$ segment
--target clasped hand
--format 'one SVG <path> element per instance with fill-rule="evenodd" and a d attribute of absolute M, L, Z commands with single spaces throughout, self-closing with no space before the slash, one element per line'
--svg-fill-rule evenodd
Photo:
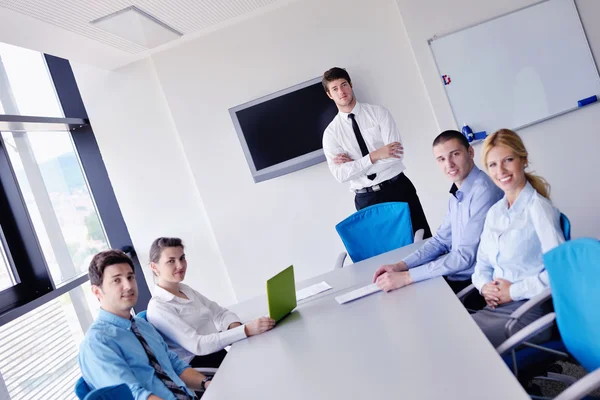
<path fill-rule="evenodd" d="M 511 282 L 504 279 L 496 278 L 496 279 L 486 284 L 482 287 L 481 294 L 484 298 L 487 304 L 490 308 L 495 309 L 498 305 L 505 304 L 512 301 L 510 294 L 510 287 L 512 284 Z"/>

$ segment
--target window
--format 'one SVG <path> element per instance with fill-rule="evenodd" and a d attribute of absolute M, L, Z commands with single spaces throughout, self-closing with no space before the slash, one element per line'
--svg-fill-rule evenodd
<path fill-rule="evenodd" d="M 98 311 L 99 304 L 92 294 L 87 275 L 88 262 L 95 253 L 108 248 L 133 248 L 109 180 L 70 66 L 67 60 L 0 43 L 0 398 L 4 400 L 46 398 L 74 399 L 73 386 L 80 375 L 77 358 L 80 343 Z M 145 309 L 151 296 L 134 252 L 133 258 L 138 276 L 139 308 Z"/>
<path fill-rule="evenodd" d="M 98 252 L 108 248 L 108 241 L 90 192 L 69 132 L 2 132 L 3 139 L 22 194 L 54 283 L 58 285 L 86 273 L 91 257 Z"/>
<path fill-rule="evenodd" d="M 0 78 L 10 85 L 10 94 L 12 101 L 1 101 L 0 106 L 0 114 L 52 117 L 64 117 L 63 113 L 43 55 L 41 53 L 5 44 L 0 42 Z M 10 95 L 7 91 L 4 95 Z"/>
<path fill-rule="evenodd" d="M 40 398 L 51 399 L 77 399 L 73 391 L 75 383 L 80 376 L 77 357 L 80 344 L 84 336 L 84 328 L 81 324 L 75 304 L 76 296 L 67 293 L 0 327 L 0 372 L 11 400 Z M 92 298 L 89 282 L 76 289 L 90 294 L 83 304 L 88 312 L 97 313 L 98 301 Z"/>

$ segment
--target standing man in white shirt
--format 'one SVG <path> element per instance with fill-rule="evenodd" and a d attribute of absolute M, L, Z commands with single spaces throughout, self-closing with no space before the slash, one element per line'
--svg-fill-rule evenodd
<path fill-rule="evenodd" d="M 324 73 L 322 83 L 327 94 L 337 105 L 339 112 L 326 129 L 323 138 L 323 148 L 331 172 L 339 182 L 350 182 L 350 190 L 355 193 L 355 206 L 357 210 L 376 204 L 387 202 L 406 202 L 409 206 L 413 231 L 424 229 L 424 238 L 431 237 L 431 232 L 414 186 L 404 173 L 405 167 L 403 163 L 403 148 L 396 124 L 390 112 L 384 107 L 357 102 L 354 96 L 350 76 L 343 68 L 334 67 Z"/>

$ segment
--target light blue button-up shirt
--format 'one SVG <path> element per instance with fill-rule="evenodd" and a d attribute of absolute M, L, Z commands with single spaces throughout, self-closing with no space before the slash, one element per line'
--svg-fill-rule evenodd
<path fill-rule="evenodd" d="M 426 244 L 403 260 L 408 266 L 412 280 L 416 282 L 440 276 L 447 276 L 451 280 L 466 280 L 471 277 L 476 259 L 476 255 L 483 227 L 488 210 L 503 196 L 503 192 L 494 184 L 486 173 L 475 165 L 459 189 L 453 186 L 448 204 L 448 211 L 442 223 L 433 237 Z"/>
<path fill-rule="evenodd" d="M 140 342 L 131 329 L 131 321 L 101 309 L 98 317 L 90 327 L 81 345 L 79 356 L 79 365 L 84 379 L 90 388 L 95 389 L 124 383 L 128 385 L 133 395 L 136 400 L 145 400 L 152 394 L 166 400 L 177 400 L 171 392 L 156 375 L 154 368 L 150 365 L 148 357 Z M 176 384 L 192 393 L 187 389 L 185 383 L 178 377 L 190 366 L 178 358 L 176 354 L 168 350 L 167 346 L 162 337 L 150 323 L 141 318 L 135 318 L 135 322 L 144 338 L 154 353 L 158 361 L 168 375 Z"/>
<path fill-rule="evenodd" d="M 477 261 L 472 279 L 474 284 L 480 292 L 483 286 L 497 277 L 511 282 L 510 295 L 513 301 L 529 299 L 540 293 L 549 286 L 548 274 L 543 265 L 543 254 L 565 241 L 560 224 L 560 213 L 549 200 L 541 196 L 528 182 L 510 209 L 507 199 L 503 198 L 490 209 L 485 223 L 477 256 Z"/>

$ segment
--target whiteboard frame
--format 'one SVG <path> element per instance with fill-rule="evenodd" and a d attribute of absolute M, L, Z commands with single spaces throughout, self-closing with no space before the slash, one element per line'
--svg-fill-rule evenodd
<path fill-rule="evenodd" d="M 438 79 L 441 75 L 440 68 L 431 45 L 434 41 L 459 32 L 470 29 L 475 27 L 523 10 L 545 3 L 552 0 L 542 0 L 532 4 L 510 11 L 474 24 L 469 25 L 440 35 L 435 35 L 431 38 L 427 40 L 438 74 Z M 599 78 L 600 80 L 600 71 L 594 57 L 585 29 L 581 20 L 581 16 L 576 4 L 576 0 L 569 0 L 577 14 L 580 28 L 587 46 L 589 56 Z M 531 122 L 517 127 L 509 128 L 515 131 L 517 131 L 533 125 L 571 112 L 584 107 L 575 106 L 574 107 Z M 460 123 L 457 118 L 456 114 L 449 97 L 446 88 L 442 87 L 449 105 L 452 111 L 453 117 L 456 123 L 456 125 L 460 130 Z M 590 106 L 600 102 L 600 93 L 595 93 L 598 97 L 598 102 L 590 104 Z"/>

